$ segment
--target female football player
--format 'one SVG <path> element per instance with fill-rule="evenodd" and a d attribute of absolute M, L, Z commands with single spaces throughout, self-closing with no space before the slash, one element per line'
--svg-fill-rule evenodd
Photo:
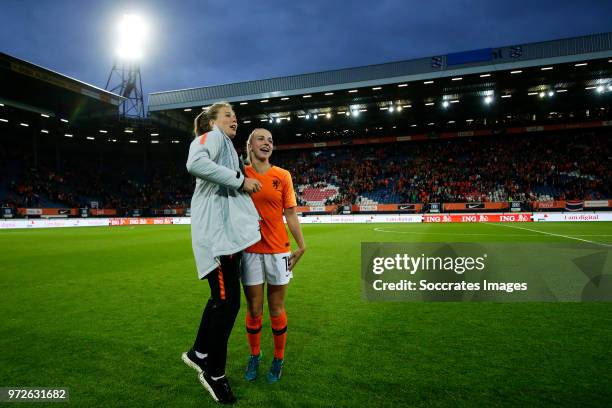
<path fill-rule="evenodd" d="M 264 294 L 264 283 L 267 283 L 267 297 L 274 342 L 274 358 L 267 376 L 268 382 L 276 382 L 280 379 L 284 358 L 286 340 L 287 320 L 284 303 L 288 283 L 292 277 L 292 271 L 306 250 L 304 241 L 296 211 L 296 198 L 290 173 L 279 167 L 271 165 L 269 160 L 273 150 L 273 139 L 271 133 L 264 129 L 255 129 L 250 135 L 246 145 L 247 162 L 251 164 L 245 167 L 245 172 L 248 177 L 258 180 L 263 188 L 251 197 L 260 216 L 262 240 L 245 250 L 242 255 L 243 264 L 242 279 L 248 307 L 246 318 L 247 336 L 251 352 L 244 378 L 252 382 L 257 376 L 261 358 L 260 345 L 260 335 L 262 324 Z M 283 219 L 283 214 L 298 248 L 292 252 L 288 235 Z"/>
<path fill-rule="evenodd" d="M 186 168 L 197 179 L 191 205 L 191 222 L 192 244 L 199 277 L 208 281 L 211 293 L 203 313 L 194 345 L 190 351 L 183 353 L 182 358 L 187 365 L 198 371 L 200 382 L 218 403 L 232 403 L 236 401 L 225 374 L 228 341 L 240 306 L 240 272 L 239 268 L 240 252 L 260 240 L 258 215 L 249 194 L 261 190 L 260 181 L 244 176 L 240 170 L 240 163 L 232 141 L 236 134 L 237 119 L 229 103 L 216 103 L 196 117 L 194 125 L 195 140 L 191 143 Z"/>

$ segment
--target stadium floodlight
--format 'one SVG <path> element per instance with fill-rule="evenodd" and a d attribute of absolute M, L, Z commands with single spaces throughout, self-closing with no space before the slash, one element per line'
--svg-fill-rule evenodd
<path fill-rule="evenodd" d="M 406 83 L 402 83 L 404 84 L 398 84 L 397 86 L 401 88 L 402 87 L 406 87 L 409 85 Z"/>
<path fill-rule="evenodd" d="M 612 91 L 612 84 L 609 84 L 608 87 L 608 91 Z"/>
<path fill-rule="evenodd" d="M 424 104 L 426 105 L 424 106 L 433 106 L 434 104 L 434 102 L 429 102 Z"/>
<path fill-rule="evenodd" d="M 270 101 L 267 99 L 262 99 L 264 100 L 260 100 L 260 103 L 267 103 Z"/>
<path fill-rule="evenodd" d="M 276 122 L 278 125 L 281 121 L 281 118 L 276 118 Z"/>
<path fill-rule="evenodd" d="M 151 140 L 151 144 L 158 144 L 159 142 L 159 140 Z"/>
<path fill-rule="evenodd" d="M 309 94 L 301 96 L 304 98 L 310 98 L 313 96 Z"/>
<path fill-rule="evenodd" d="M 604 86 L 600 85 L 596 87 L 596 89 L 598 93 L 603 93 L 605 89 Z"/>
<path fill-rule="evenodd" d="M 73 136 L 72 134 L 67 134 L 67 133 L 63 136 L 70 138 L 74 137 Z"/>
<path fill-rule="evenodd" d="M 62 118 L 62 119 L 59 120 L 65 123 L 68 123 L 69 121 L 65 119 Z"/>
<path fill-rule="evenodd" d="M 129 143 L 136 144 L 138 143 L 137 140 L 129 140 Z"/>
<path fill-rule="evenodd" d="M 151 133 L 150 136 L 159 136 L 159 133 Z"/>
<path fill-rule="evenodd" d="M 41 133 L 43 133 L 48 134 L 49 132 L 49 131 L 45 129 L 41 129 Z"/>
<path fill-rule="evenodd" d="M 95 138 L 90 136 L 86 137 L 87 140 L 95 140 Z"/>
<path fill-rule="evenodd" d="M 99 132 L 100 133 L 106 134 L 108 132 L 106 130 L 100 129 Z"/>
<path fill-rule="evenodd" d="M 484 99 L 484 103 L 488 105 L 492 103 L 493 101 L 493 100 L 492 96 L 486 96 Z"/>
<path fill-rule="evenodd" d="M 281 98 L 281 101 L 285 101 L 291 99 L 288 97 L 285 97 Z"/>
<path fill-rule="evenodd" d="M 541 70 L 544 71 L 548 70 L 552 70 L 554 68 L 551 66 L 547 67 L 542 67 Z"/>
<path fill-rule="evenodd" d="M 543 91 L 539 93 L 539 97 L 542 98 L 544 98 L 545 94 Z"/>
<path fill-rule="evenodd" d="M 462 77 L 456 77 L 451 79 L 453 81 L 459 81 L 463 79 Z"/>
<path fill-rule="evenodd" d="M 49 118 L 50 116 L 46 114 L 41 114 L 41 117 Z"/>
<path fill-rule="evenodd" d="M 577 67 L 586 66 L 589 64 L 585 62 L 581 63 L 577 63 L 573 66 Z"/>
<path fill-rule="evenodd" d="M 510 74 L 519 74 L 523 72 L 522 70 L 513 70 L 515 71 L 511 71 Z"/>
<path fill-rule="evenodd" d="M 379 86 L 376 87 L 373 87 L 372 90 L 380 90 L 383 88 Z"/>
<path fill-rule="evenodd" d="M 9 121 L 7 119 L 1 118 L 0 117 L 0 122 L 8 123 Z"/>
<path fill-rule="evenodd" d="M 247 102 L 240 102 L 240 105 L 246 105 L 249 103 Z"/>
<path fill-rule="evenodd" d="M 553 90 L 551 90 L 548 92 L 548 96 L 550 97 L 553 97 L 555 93 Z"/>
<path fill-rule="evenodd" d="M 356 89 L 351 89 L 353 90 L 349 90 L 348 93 L 356 93 L 359 91 Z"/>
<path fill-rule="evenodd" d="M 273 123 L 273 118 L 271 118 L 267 121 L 270 123 Z"/>
<path fill-rule="evenodd" d="M 334 93 L 332 92 L 327 92 L 323 95 L 328 96 L 334 95 Z"/>
<path fill-rule="evenodd" d="M 355 109 L 351 111 L 351 113 L 353 117 L 357 117 L 359 114 L 359 110 Z"/>
<path fill-rule="evenodd" d="M 311 118 L 310 114 L 306 114 L 305 117 L 305 119 L 309 120 Z"/>
<path fill-rule="evenodd" d="M 330 119 L 332 117 L 331 113 L 327 113 L 326 116 L 327 119 Z"/>
<path fill-rule="evenodd" d="M 435 82 L 432 80 L 427 80 L 429 81 L 424 81 L 423 84 L 429 85 L 427 84 L 432 84 Z"/>
<path fill-rule="evenodd" d="M 403 107 L 400 105 L 399 104 L 396 108 L 397 111 L 400 112 L 402 111 Z"/>
<path fill-rule="evenodd" d="M 481 79 L 482 78 L 489 77 L 492 75 L 490 73 L 486 73 L 484 74 L 480 74 Z"/>
<path fill-rule="evenodd" d="M 25 127 L 29 127 L 29 124 L 25 123 L 20 123 L 21 126 Z"/>
<path fill-rule="evenodd" d="M 140 60 L 143 56 L 143 49 L 148 30 L 143 20 L 140 16 L 131 14 L 124 14 L 118 25 L 119 41 L 119 45 L 117 49 L 117 53 L 120 59 L 130 61 Z"/>
<path fill-rule="evenodd" d="M 392 104 L 391 106 L 388 107 L 388 111 L 390 112 L 394 112 L 395 108 Z"/>
<path fill-rule="evenodd" d="M 445 109 L 446 108 L 451 104 L 447 101 L 443 101 L 442 105 Z"/>
<path fill-rule="evenodd" d="M 185 107 L 184 112 L 189 112 L 193 110 L 190 108 L 186 108 Z"/>
<path fill-rule="evenodd" d="M 4 107 L 5 105 L 2 103 L 0 103 L 0 107 Z"/>
<path fill-rule="evenodd" d="M 562 93 L 567 92 L 567 89 L 559 89 L 555 92 L 558 93 Z"/>

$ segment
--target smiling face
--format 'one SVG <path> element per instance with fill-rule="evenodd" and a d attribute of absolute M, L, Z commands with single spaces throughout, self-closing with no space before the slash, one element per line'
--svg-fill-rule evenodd
<path fill-rule="evenodd" d="M 272 154 L 273 148 L 273 141 L 272 134 L 268 130 L 264 129 L 256 129 L 250 139 L 250 149 L 252 157 L 260 161 L 264 162 L 268 161 Z"/>
<path fill-rule="evenodd" d="M 215 125 L 228 136 L 232 139 L 236 136 L 237 126 L 237 119 L 235 114 L 231 107 L 222 107 L 218 112 L 216 119 L 210 121 L 211 129 L 213 125 Z"/>

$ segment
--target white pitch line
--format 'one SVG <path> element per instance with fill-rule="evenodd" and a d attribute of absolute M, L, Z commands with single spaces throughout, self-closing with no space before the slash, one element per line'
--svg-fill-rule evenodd
<path fill-rule="evenodd" d="M 476 233 L 458 233 L 452 232 L 454 233 L 448 232 L 427 232 L 405 231 L 401 231 L 385 230 L 379 227 L 375 227 L 373 231 L 388 233 L 409 234 L 432 235 L 446 235 L 469 236 L 502 236 L 501 234 Z M 503 236 L 513 236 L 517 237 L 532 236 L 540 236 L 535 234 L 518 234 L 506 235 L 504 234 Z"/>
<path fill-rule="evenodd" d="M 404 231 L 386 230 L 377 226 L 373 231 L 387 233 L 408 234 L 431 235 L 447 235 L 470 236 L 495 236 L 518 237 L 530 237 L 541 236 L 538 234 L 505 234 L 501 235 L 499 234 L 477 233 L 466 233 L 444 232 L 428 232 L 408 231 Z M 573 237 L 612 237 L 612 234 L 577 234 Z"/>
<path fill-rule="evenodd" d="M 580 241 L 612 248 L 612 245 L 595 241 L 593 241 L 566 235 L 558 234 L 537 230 L 532 229 L 524 227 L 520 227 L 512 225 L 504 224 L 488 223 L 484 223 L 493 226 L 512 228 L 534 232 L 546 235 L 560 237 L 568 239 Z"/>

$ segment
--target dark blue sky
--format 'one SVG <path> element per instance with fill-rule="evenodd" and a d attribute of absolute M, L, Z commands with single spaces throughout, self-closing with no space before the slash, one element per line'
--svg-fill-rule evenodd
<path fill-rule="evenodd" d="M 0 50 L 103 88 L 113 63 L 115 45 L 112 40 L 118 18 L 126 12 L 139 12 L 154 29 L 141 66 L 145 93 L 234 82 L 402 60 L 481 48 L 515 44 L 612 31 L 612 1 L 496 1 L 427 0 L 421 1 L 354 0 L 350 1 L 319 0 L 299 1 L 214 0 L 210 1 L 134 1 L 0 0 Z"/>

